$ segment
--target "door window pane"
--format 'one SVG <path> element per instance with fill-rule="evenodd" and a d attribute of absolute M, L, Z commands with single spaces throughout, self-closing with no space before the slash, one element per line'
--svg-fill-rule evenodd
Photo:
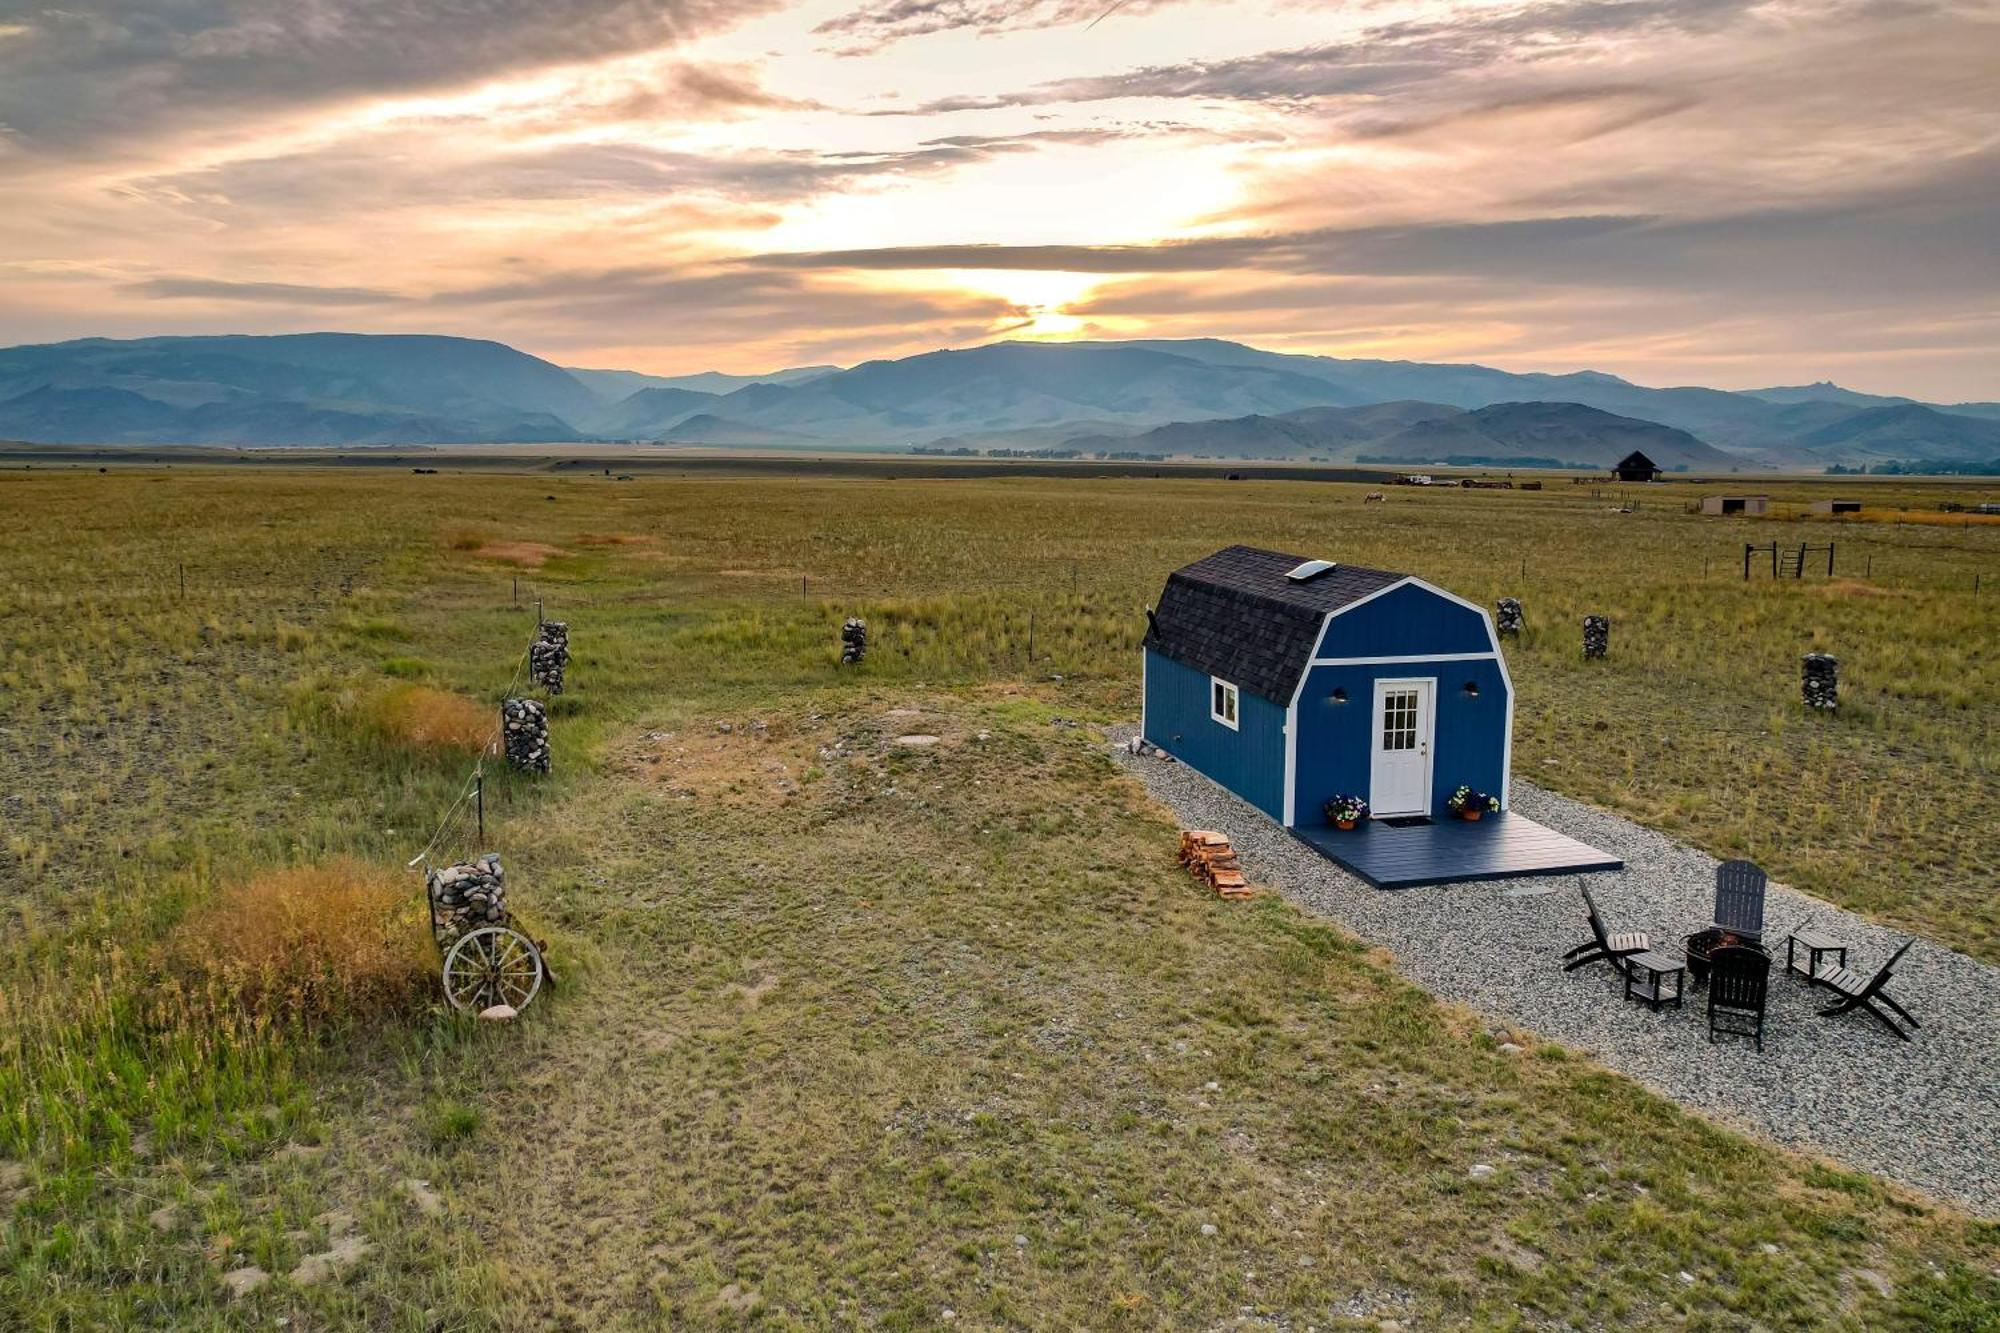
<path fill-rule="evenodd" d="M 1416 749 L 1418 728 L 1417 713 L 1418 690 L 1389 690 L 1384 693 L 1382 720 L 1382 749 L 1386 752 L 1410 751 Z"/>

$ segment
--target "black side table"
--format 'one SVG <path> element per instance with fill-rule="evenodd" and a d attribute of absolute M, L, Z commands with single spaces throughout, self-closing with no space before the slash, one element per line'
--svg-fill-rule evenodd
<path fill-rule="evenodd" d="M 1847 966 L 1847 945 L 1815 931 L 1804 929 L 1792 932 L 1787 941 L 1787 971 L 1800 973 L 1813 985 L 1820 984 L 1814 979 L 1819 971 L 1822 956 L 1838 955 L 1838 967 Z M 1808 954 L 1807 968 L 1801 969 L 1796 964 L 1796 951 L 1802 947 Z"/>
<path fill-rule="evenodd" d="M 1642 999 L 1657 1013 L 1664 1002 L 1671 1001 L 1677 1009 L 1682 1007 L 1686 968 L 1685 959 L 1658 952 L 1648 951 L 1623 959 L 1626 972 L 1624 997 Z"/>

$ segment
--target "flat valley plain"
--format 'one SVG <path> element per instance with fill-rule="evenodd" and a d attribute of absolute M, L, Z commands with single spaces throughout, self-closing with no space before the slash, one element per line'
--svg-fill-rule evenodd
<path fill-rule="evenodd" d="M 1938 506 L 1989 498 L 1976 486 L 1866 480 L 1860 521 L 1806 518 L 1828 482 L 1772 483 L 1775 519 L 1696 517 L 1691 484 L 1473 491 L 1252 479 L 824 476 L 802 461 L 794 475 L 367 470 L 339 467 L 45 469 L 1 473 L 0 930 L 0 1325 L 32 1327 L 830 1327 L 1603 1326 L 1643 1317 L 1696 1327 L 1995 1328 L 2000 1238 L 1993 1223 L 1718 1128 L 1571 1053 L 1432 1000 L 1365 945 L 1269 896 L 1244 906 L 1208 899 L 1174 865 L 1174 826 L 1107 758 L 1098 727 L 1136 717 L 1142 615 L 1171 568 L 1235 541 L 1412 572 L 1479 602 L 1520 596 L 1529 628 L 1511 647 L 1518 773 L 1985 960 L 1999 962 L 2000 527 Z M 517 675 L 538 607 L 572 627 L 571 687 L 551 704 L 556 771 L 536 781 L 487 768 L 483 844 L 461 803 L 431 853 L 500 852 L 515 910 L 548 940 L 560 983 L 515 1026 L 485 1029 L 439 1012 L 412 857 L 463 793 L 483 727 Z M 298 869 L 404 889 L 399 907 L 341 892 L 331 962 L 273 998 L 207 957 L 258 939 L 232 914 Z M 1742 579 L 1744 543 L 1835 545 L 1835 575 Z M 1840 657 L 1841 712 L 1810 717 L 1798 701 L 1802 653 Z M 1582 662 L 1579 622 L 1593 611 L 1613 620 L 1610 660 Z M 866 664 L 838 666 L 838 626 L 857 614 L 871 627 Z"/>

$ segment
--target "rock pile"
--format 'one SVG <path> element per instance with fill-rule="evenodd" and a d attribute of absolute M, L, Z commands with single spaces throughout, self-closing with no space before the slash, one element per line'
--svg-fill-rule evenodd
<path fill-rule="evenodd" d="M 1806 707 L 1833 712 L 1838 706 L 1837 658 L 1823 653 L 1811 653 L 1803 657 L 1802 697 Z"/>
<path fill-rule="evenodd" d="M 502 702 L 503 735 L 506 759 L 511 766 L 523 772 L 549 773 L 551 766 L 547 712 L 543 704 L 534 699 L 512 698 Z"/>
<path fill-rule="evenodd" d="M 842 645 L 841 662 L 845 665 L 859 664 L 864 658 L 867 645 L 867 630 L 864 621 L 857 617 L 849 617 L 841 629 L 841 641 Z"/>
<path fill-rule="evenodd" d="M 1496 603 L 1495 624 L 1497 632 L 1502 636 L 1518 637 L 1523 623 L 1523 605 L 1518 599 L 1511 597 L 1500 597 Z"/>
<path fill-rule="evenodd" d="M 441 943 L 447 944 L 481 926 L 503 924 L 508 918 L 505 900 L 504 877 L 498 854 L 489 853 L 474 861 L 431 869 L 426 878 L 435 931 Z"/>
<path fill-rule="evenodd" d="M 529 669 L 531 677 L 552 696 L 562 694 L 564 673 L 570 657 L 568 645 L 568 628 L 565 622 L 541 622 L 537 640 L 529 650 Z"/>
<path fill-rule="evenodd" d="M 1605 616 L 1593 614 L 1584 617 L 1582 637 L 1584 659 L 1602 659 L 1607 657 L 1610 628 L 1610 620 Z"/>

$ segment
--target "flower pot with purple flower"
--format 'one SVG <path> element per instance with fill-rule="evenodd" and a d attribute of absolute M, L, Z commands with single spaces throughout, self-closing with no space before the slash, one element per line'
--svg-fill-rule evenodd
<path fill-rule="evenodd" d="M 1487 813 L 1500 811 L 1499 798 L 1465 785 L 1459 785 L 1447 802 L 1447 808 L 1455 816 L 1469 820 L 1477 820 Z"/>
<path fill-rule="evenodd" d="M 1368 817 L 1369 807 L 1364 798 L 1349 794 L 1336 794 L 1323 804 L 1323 813 L 1328 822 L 1343 830 L 1351 830 Z"/>

